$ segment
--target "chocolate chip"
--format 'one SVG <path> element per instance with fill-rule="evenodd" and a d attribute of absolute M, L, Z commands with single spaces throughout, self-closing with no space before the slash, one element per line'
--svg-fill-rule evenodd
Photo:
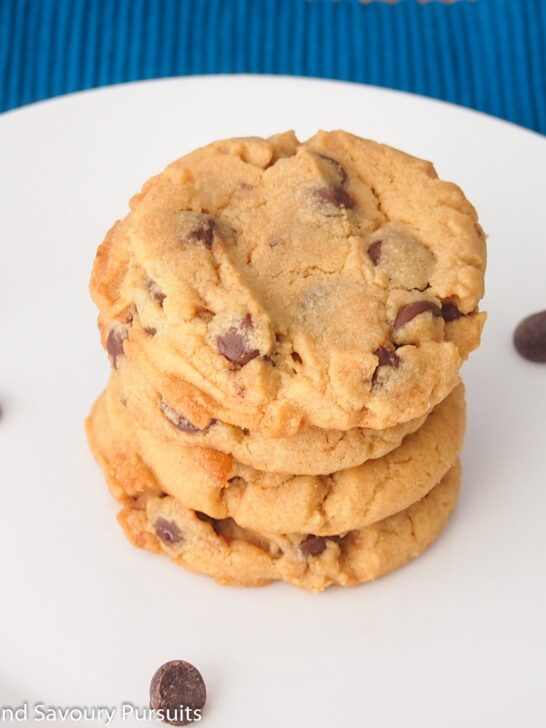
<path fill-rule="evenodd" d="M 127 406 L 127 399 L 123 397 L 119 400 L 122 406 L 125 407 Z"/>
<path fill-rule="evenodd" d="M 216 223 L 213 217 L 203 215 L 201 220 L 197 226 L 193 229 L 184 237 L 183 242 L 188 243 L 202 243 L 206 248 L 211 249 L 216 228 Z"/>
<path fill-rule="evenodd" d="M 420 301 L 415 301 L 404 306 L 399 310 L 393 326 L 393 330 L 396 331 L 417 316 L 425 312 L 430 311 L 434 317 L 442 317 L 442 310 L 435 303 L 425 300 Z"/>
<path fill-rule="evenodd" d="M 293 361 L 299 364 L 301 364 L 302 363 L 302 359 L 298 352 L 293 351 L 291 354 L 291 357 Z"/>
<path fill-rule="evenodd" d="M 319 536 L 313 535 L 308 535 L 300 544 L 300 549 L 302 553 L 306 556 L 318 556 L 325 550 L 326 546 L 326 542 L 325 538 Z"/>
<path fill-rule="evenodd" d="M 157 302 L 162 306 L 166 296 L 161 290 L 155 281 L 149 278 L 145 282 L 150 293 Z"/>
<path fill-rule="evenodd" d="M 326 155 L 318 153 L 318 156 L 329 164 L 334 167 L 339 177 L 339 181 L 342 186 L 347 180 L 347 173 L 344 167 L 336 160 Z"/>
<path fill-rule="evenodd" d="M 151 336 L 155 336 L 157 332 L 157 329 L 153 327 L 144 327 L 144 331 L 147 335 Z"/>
<path fill-rule="evenodd" d="M 211 419 L 205 428 L 200 428 L 196 426 L 181 414 L 164 402 L 160 400 L 159 405 L 165 416 L 177 429 L 185 432 L 192 433 L 205 432 L 215 421 Z"/>
<path fill-rule="evenodd" d="M 259 356 L 259 350 L 251 348 L 248 339 L 247 331 L 253 328 L 253 322 L 249 313 L 242 320 L 238 326 L 232 326 L 223 334 L 217 337 L 217 343 L 218 351 L 227 359 L 239 368 L 243 367 L 251 360 Z"/>
<path fill-rule="evenodd" d="M 330 205 L 338 208 L 351 209 L 354 207 L 354 201 L 344 189 L 337 185 L 330 184 L 314 191 L 314 198 L 316 202 L 322 205 Z"/>
<path fill-rule="evenodd" d="M 531 315 L 522 320 L 515 330 L 513 341 L 516 349 L 521 356 L 530 361 L 540 363 L 546 363 L 546 310 L 541 312 Z"/>
<path fill-rule="evenodd" d="M 378 358 L 378 363 L 372 377 L 372 383 L 375 384 L 377 380 L 380 368 L 383 366 L 389 366 L 397 369 L 401 361 L 394 349 L 385 346 L 381 346 L 373 352 Z"/>
<path fill-rule="evenodd" d="M 367 253 L 374 266 L 377 266 L 381 258 L 381 254 L 382 240 L 377 240 L 372 243 L 369 247 Z"/>
<path fill-rule="evenodd" d="M 463 316 L 463 313 L 459 310 L 455 304 L 449 301 L 442 301 L 442 316 L 445 322 L 450 322 L 458 319 Z"/>
<path fill-rule="evenodd" d="M 157 670 L 152 679 L 150 689 L 150 707 L 162 713 L 163 722 L 177 726 L 184 726 L 201 719 L 202 710 L 206 702 L 206 687 L 200 672 L 188 662 L 180 660 L 176 660 L 165 663 Z"/>
<path fill-rule="evenodd" d="M 206 323 L 210 323 L 210 322 L 214 317 L 214 312 L 208 309 L 204 308 L 200 308 L 200 309 L 196 311 L 196 314 L 198 318 L 199 318 Z"/>
<path fill-rule="evenodd" d="M 156 534 L 166 545 L 174 545 L 183 541 L 183 535 L 180 529 L 176 523 L 172 521 L 168 521 L 160 516 L 156 521 L 154 526 Z"/>
<path fill-rule="evenodd" d="M 108 335 L 106 343 L 106 347 L 111 363 L 114 368 L 117 368 L 117 358 L 124 355 L 123 341 L 127 339 L 128 334 L 126 329 L 111 329 Z"/>
<path fill-rule="evenodd" d="M 396 368 L 399 366 L 400 360 L 396 353 L 394 349 L 391 349 L 387 347 L 381 346 L 373 353 L 378 357 L 378 366 L 390 366 Z"/>
<path fill-rule="evenodd" d="M 227 481 L 230 485 L 243 487 L 247 485 L 247 482 L 242 477 L 238 476 L 231 476 Z"/>

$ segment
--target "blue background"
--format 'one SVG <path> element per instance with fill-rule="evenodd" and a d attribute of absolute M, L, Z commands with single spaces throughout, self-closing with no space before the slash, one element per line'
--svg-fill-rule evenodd
<path fill-rule="evenodd" d="M 82 89 L 139 79 L 194 74 L 227 73 L 266 73 L 324 77 L 368 83 L 432 96 L 484 111 L 544 133 L 546 129 L 546 65 L 544 49 L 546 34 L 546 0 L 464 0 L 448 5 L 435 2 L 424 5 L 408 0 L 392 5 L 376 2 L 364 4 L 351 0 L 0 0 L 0 110 L 10 109 L 39 100 Z"/>

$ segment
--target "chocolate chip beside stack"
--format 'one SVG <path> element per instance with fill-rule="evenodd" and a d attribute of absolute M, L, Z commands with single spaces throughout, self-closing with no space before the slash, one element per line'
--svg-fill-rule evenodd
<path fill-rule="evenodd" d="M 206 689 L 204 681 L 199 671 L 191 664 L 182 660 L 175 660 L 166 663 L 157 670 L 152 679 L 150 689 L 150 707 L 154 709 L 164 722 L 176 726 L 185 726 L 202 719 L 202 711 L 206 702 Z"/>
<path fill-rule="evenodd" d="M 514 337 L 514 345 L 519 354 L 526 359 L 533 362 L 540 363 L 546 362 L 546 310 L 529 316 L 522 320 L 515 330 Z"/>

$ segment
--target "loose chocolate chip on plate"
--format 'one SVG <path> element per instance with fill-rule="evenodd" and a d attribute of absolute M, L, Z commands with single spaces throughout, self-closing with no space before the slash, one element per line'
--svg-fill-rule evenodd
<path fill-rule="evenodd" d="M 218 351 L 238 368 L 241 368 L 251 360 L 259 356 L 259 350 L 253 349 L 249 343 L 247 332 L 254 327 L 250 314 L 247 314 L 238 326 L 231 326 L 225 333 L 218 336 L 217 341 Z"/>
<path fill-rule="evenodd" d="M 344 167 L 336 160 L 326 155 L 318 153 L 318 156 L 332 166 L 336 171 L 339 177 L 339 181 L 342 186 L 347 180 L 347 173 Z"/>
<path fill-rule="evenodd" d="M 163 722 L 177 726 L 184 726 L 201 720 L 202 710 L 206 702 L 206 687 L 202 675 L 192 664 L 182 660 L 174 660 L 164 664 L 157 670 L 152 679 L 150 689 L 150 705 L 154 710 L 161 711 Z"/>
<path fill-rule="evenodd" d="M 546 310 L 529 316 L 522 320 L 515 330 L 513 341 L 516 349 L 521 356 L 530 361 L 540 363 L 546 363 Z"/>
<path fill-rule="evenodd" d="M 330 205 L 338 208 L 351 209 L 354 207 L 354 201 L 346 191 L 341 186 L 331 184 L 314 191 L 314 198 L 316 202 L 322 205 Z"/>
<path fill-rule="evenodd" d="M 183 536 L 182 532 L 178 526 L 174 521 L 169 521 L 161 517 L 156 520 L 154 528 L 157 536 L 167 545 L 175 545 L 183 541 Z"/>
<path fill-rule="evenodd" d="M 117 368 L 117 359 L 124 354 L 123 346 L 123 342 L 127 337 L 127 331 L 124 329 L 112 329 L 107 336 L 106 347 L 111 363 L 114 368 Z"/>
<path fill-rule="evenodd" d="M 393 330 L 396 331 L 417 316 L 425 312 L 430 311 L 434 317 L 442 317 L 442 310 L 435 303 L 425 300 L 420 301 L 415 301 L 404 306 L 399 310 L 394 323 Z"/>
<path fill-rule="evenodd" d="M 325 550 L 326 546 L 326 542 L 325 538 L 311 534 L 304 539 L 300 544 L 300 549 L 302 553 L 306 556 L 318 556 Z"/>
<path fill-rule="evenodd" d="M 369 247 L 367 253 L 374 266 L 377 266 L 380 261 L 381 255 L 382 240 L 377 240 L 372 243 Z"/>
<path fill-rule="evenodd" d="M 463 316 L 463 313 L 459 310 L 455 304 L 449 301 L 442 301 L 442 316 L 445 322 L 451 322 Z"/>

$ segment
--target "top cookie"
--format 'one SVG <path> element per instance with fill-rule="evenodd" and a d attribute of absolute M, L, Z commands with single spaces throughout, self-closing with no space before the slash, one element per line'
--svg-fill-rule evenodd
<path fill-rule="evenodd" d="M 384 428 L 422 416 L 454 388 L 462 361 L 478 344 L 484 317 L 476 308 L 483 293 L 485 241 L 474 209 L 457 186 L 439 180 L 431 164 L 386 146 L 341 132 L 321 132 L 303 144 L 290 132 L 267 139 L 245 138 L 217 142 L 183 157 L 147 183 L 131 203 L 131 213 L 112 228 L 98 252 L 91 283 L 92 294 L 99 307 L 102 336 L 114 367 L 118 356 L 128 356 L 157 386 L 165 400 L 199 429 L 214 419 L 274 436 L 287 436 L 312 426 L 342 430 L 355 427 Z"/>

